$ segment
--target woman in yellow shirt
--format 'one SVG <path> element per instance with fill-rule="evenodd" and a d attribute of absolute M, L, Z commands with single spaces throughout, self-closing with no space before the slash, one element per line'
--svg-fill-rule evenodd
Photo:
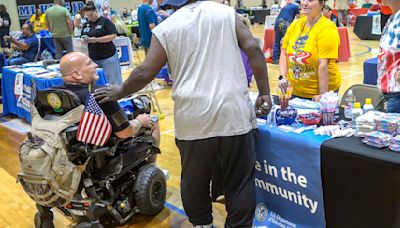
<path fill-rule="evenodd" d="M 40 7 L 37 4 L 36 9 L 36 13 L 31 17 L 29 21 L 33 25 L 34 31 L 35 33 L 39 33 L 39 31 L 43 30 L 47 30 L 46 22 L 46 18 L 45 14 L 41 11 Z"/>
<path fill-rule="evenodd" d="M 292 22 L 288 29 L 282 42 L 281 53 L 279 62 L 280 68 L 280 74 L 289 80 L 293 87 L 293 96 L 319 101 L 320 95 L 331 90 L 338 91 L 342 81 L 341 76 L 336 63 L 340 41 L 338 31 L 334 23 L 322 16 L 321 11 L 325 3 L 325 0 L 301 0 L 301 13 L 305 16 Z"/>

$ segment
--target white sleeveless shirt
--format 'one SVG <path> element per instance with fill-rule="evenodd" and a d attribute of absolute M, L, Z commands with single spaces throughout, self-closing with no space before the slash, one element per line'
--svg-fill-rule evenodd
<path fill-rule="evenodd" d="M 174 111 L 175 133 L 177 140 L 194 140 L 220 136 L 231 136 L 245 134 L 257 127 L 255 114 L 248 93 L 247 81 L 243 62 L 241 56 L 235 29 L 235 13 L 233 8 L 225 5 L 209 1 L 200 1 L 183 7 L 160 24 L 152 32 L 160 42 L 166 52 L 173 82 L 172 91 L 172 98 L 175 102 Z"/>

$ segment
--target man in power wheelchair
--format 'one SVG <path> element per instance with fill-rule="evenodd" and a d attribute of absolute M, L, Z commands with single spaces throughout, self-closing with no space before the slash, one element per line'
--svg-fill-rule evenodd
<path fill-rule="evenodd" d="M 58 87 L 38 92 L 32 110 L 32 131 L 28 138 L 22 145 L 20 151 L 21 171 L 18 178 L 28 195 L 36 201 L 38 212 L 35 216 L 35 227 L 53 227 L 51 207 L 57 207 L 67 215 L 71 217 L 78 227 L 101 227 L 105 224 L 110 225 L 118 225 L 126 223 L 133 215 L 139 211 L 146 215 L 153 215 L 161 211 L 165 203 L 166 191 L 166 180 L 163 172 L 154 165 L 156 154 L 160 153 L 159 147 L 160 135 L 158 124 L 153 121 L 149 115 L 145 113 L 136 116 L 130 115 L 130 121 L 117 102 L 110 102 L 99 105 L 112 126 L 112 133 L 106 144 L 102 146 L 97 146 L 77 141 L 77 131 L 80 117 L 77 113 L 82 115 L 83 105 L 90 93 L 95 89 L 94 85 L 97 79 L 96 69 L 97 65 L 88 57 L 81 53 L 74 52 L 62 57 L 60 64 L 60 70 L 65 83 L 64 87 Z M 38 180 L 37 176 L 38 170 L 43 170 L 46 159 L 50 154 L 42 145 L 51 145 L 53 141 L 55 147 L 62 147 L 51 159 L 53 163 L 46 177 Z M 136 110 L 135 113 L 150 112 L 151 106 L 149 101 L 142 110 Z M 55 173 L 61 170 L 72 177 L 57 177 Z M 66 160 L 59 163 L 62 158 L 60 151 L 64 148 Z M 47 141 L 42 138 L 52 139 L 56 139 Z M 51 188 L 60 185 L 59 189 Z M 43 157 L 37 156 L 38 152 Z M 53 176 L 53 181 L 48 181 Z M 41 150 L 37 152 L 39 146 Z M 41 164 L 39 159 L 43 160 Z"/>

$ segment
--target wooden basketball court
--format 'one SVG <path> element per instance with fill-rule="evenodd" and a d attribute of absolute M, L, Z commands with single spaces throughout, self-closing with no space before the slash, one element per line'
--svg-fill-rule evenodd
<path fill-rule="evenodd" d="M 165 118 L 160 121 L 162 135 L 161 140 L 161 147 L 162 153 L 158 158 L 158 164 L 163 169 L 167 169 L 170 174 L 170 178 L 167 183 L 168 187 L 167 199 L 167 203 L 164 209 L 156 217 L 148 217 L 140 215 L 134 216 L 127 225 L 122 227 L 155 227 L 159 228 L 176 227 L 191 227 L 184 213 L 180 197 L 180 157 L 174 141 L 173 106 L 170 87 L 166 86 L 165 88 L 156 92 L 159 103 L 164 114 Z M 36 212 L 35 206 L 33 202 L 23 191 L 21 186 L 16 183 L 16 175 L 19 169 L 18 152 L 19 147 L 25 136 L 16 129 L 11 129 L 10 125 L 4 124 L 11 119 L 1 116 L 0 134 L 0 227 L 20 227 L 25 228 L 34 227 L 33 221 L 33 217 Z M 363 62 L 368 59 L 377 56 L 379 41 L 363 41 L 358 39 L 352 32 L 352 28 L 348 28 L 352 57 L 350 62 L 343 62 L 337 63 L 342 74 L 343 82 L 339 92 L 341 95 L 350 85 L 363 82 Z M 224 221 L 226 215 L 224 205 L 219 203 L 214 203 L 214 224 L 218 227 L 223 227 Z M 268 64 L 269 79 L 272 93 L 274 93 L 277 83 L 279 73 L 277 65 Z M 69 227 L 72 223 L 58 211 L 55 211 L 55 223 L 56 227 Z M 264 31 L 263 25 L 254 25 L 251 29 L 255 37 L 263 39 Z M 128 78 L 129 72 L 124 72 L 124 78 Z M 139 61 L 135 53 L 135 66 Z M 144 53 L 139 52 L 141 59 L 144 59 Z M 251 90 L 256 91 L 253 84 Z"/>

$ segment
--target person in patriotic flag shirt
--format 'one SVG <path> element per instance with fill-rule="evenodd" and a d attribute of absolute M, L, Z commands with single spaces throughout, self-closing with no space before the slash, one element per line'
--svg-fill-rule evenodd
<path fill-rule="evenodd" d="M 67 89 L 75 93 L 81 100 L 82 104 L 86 104 L 87 99 L 91 92 L 100 87 L 95 85 L 98 76 L 96 72 L 97 65 L 85 54 L 78 52 L 73 52 L 66 55 L 61 59 L 60 66 L 60 70 L 62 75 L 62 79 L 64 80 L 66 89 Z M 160 141 L 160 132 L 158 124 L 152 122 L 150 115 L 144 114 L 138 115 L 135 120 L 129 121 L 117 101 L 107 102 L 99 105 L 101 109 L 104 113 L 112 127 L 112 134 L 120 138 L 134 137 L 141 127 L 152 129 L 154 138 L 156 139 L 158 146 Z M 149 162 L 155 162 L 155 156 L 153 160 Z"/>
<path fill-rule="evenodd" d="M 381 3 L 384 5 L 390 6 L 394 13 L 388 21 L 383 31 L 382 36 L 380 42 L 380 46 L 378 60 L 378 79 L 377 84 L 378 86 L 384 94 L 388 102 L 387 108 L 387 112 L 392 113 L 400 113 L 400 34 L 400 1 L 396 0 L 385 0 Z"/>

